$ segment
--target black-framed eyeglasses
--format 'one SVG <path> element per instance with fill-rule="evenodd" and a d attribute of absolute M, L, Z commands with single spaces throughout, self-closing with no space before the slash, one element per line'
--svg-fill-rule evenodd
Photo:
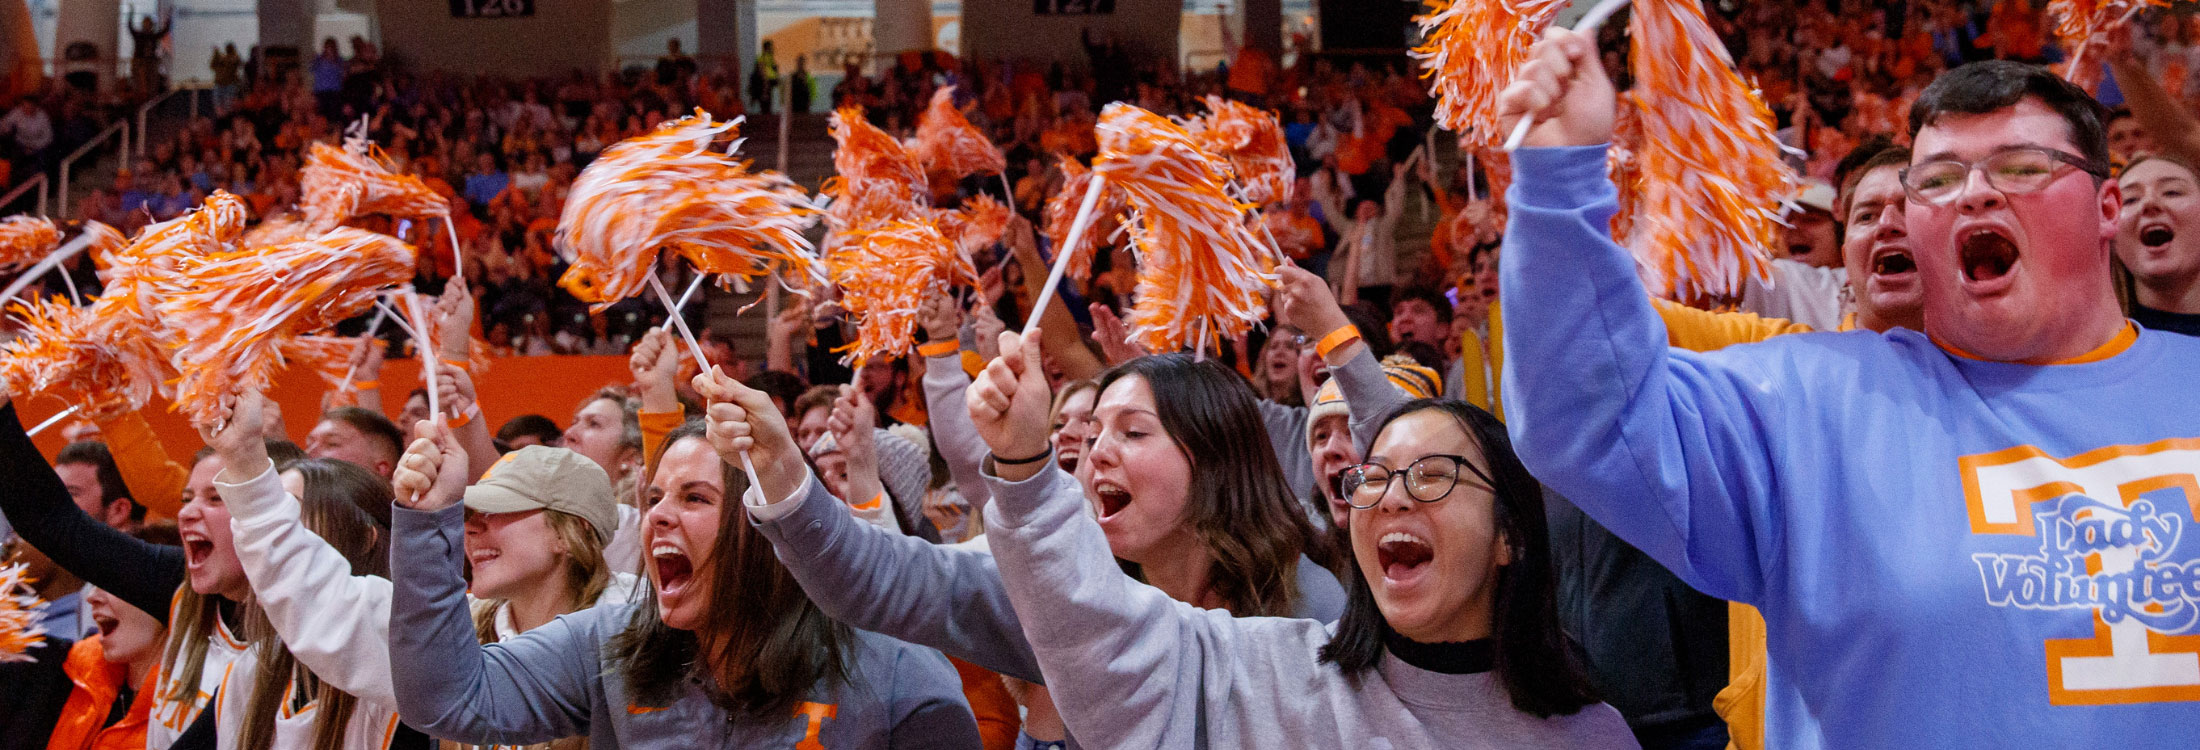
<path fill-rule="evenodd" d="M 1395 479 L 1403 475 L 1403 487 L 1408 497 L 1418 502 L 1428 503 L 1444 499 L 1463 478 L 1462 469 L 1473 477 L 1465 480 L 1469 485 L 1495 493 L 1494 481 L 1465 456 L 1446 454 L 1437 454 L 1420 458 L 1401 470 L 1395 470 L 1380 463 L 1366 462 L 1346 469 L 1342 474 L 1342 494 L 1350 506 L 1357 509 L 1369 509 L 1379 504 Z"/>
<path fill-rule="evenodd" d="M 1902 170 L 1901 181 L 1908 196 L 1916 202 L 1932 205 L 1949 203 L 1962 193 L 1972 171 L 1982 171 L 1991 187 L 2006 194 L 2023 194 L 2041 190 L 2061 175 L 2066 168 L 2076 168 L 2102 180 L 2109 177 L 2109 168 L 2093 160 L 2047 147 L 2025 146 L 2000 151 L 1976 162 L 1942 160 L 1913 165 Z"/>

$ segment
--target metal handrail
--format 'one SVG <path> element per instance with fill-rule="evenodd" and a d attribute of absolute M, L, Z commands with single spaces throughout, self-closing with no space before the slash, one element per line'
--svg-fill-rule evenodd
<path fill-rule="evenodd" d="M 58 166 L 59 180 L 56 200 L 58 217 L 66 220 L 69 216 L 69 189 L 71 164 L 119 132 L 123 133 L 119 150 L 123 167 L 127 170 L 129 163 L 129 148 L 130 140 L 128 130 L 130 123 L 126 118 L 117 121 L 61 161 Z"/>
<path fill-rule="evenodd" d="M 146 153 L 148 116 L 151 109 L 178 93 L 181 89 L 172 89 L 148 100 L 138 108 L 136 119 L 136 153 Z"/>
<path fill-rule="evenodd" d="M 0 206 L 10 205 L 25 193 L 34 187 L 38 188 L 35 212 L 34 216 L 46 216 L 49 180 L 46 174 L 40 173 L 27 180 L 0 198 Z"/>

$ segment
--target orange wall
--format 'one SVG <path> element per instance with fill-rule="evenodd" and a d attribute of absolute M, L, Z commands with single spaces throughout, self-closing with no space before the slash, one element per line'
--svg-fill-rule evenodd
<path fill-rule="evenodd" d="M 625 356 L 544 356 L 495 359 L 476 384 L 491 433 L 510 418 L 531 413 L 547 416 L 562 426 L 568 424 L 581 399 L 606 385 L 631 383 Z M 298 368 L 277 376 L 272 395 L 283 411 L 289 438 L 302 444 L 306 434 L 314 425 L 326 386 L 316 374 Z M 170 412 L 168 402 L 158 399 L 146 409 L 146 417 L 173 457 L 184 458 L 204 444 L 181 414 Z M 393 418 L 403 407 L 403 396 L 419 384 L 416 360 L 391 360 L 383 367 L 384 411 Z M 33 397 L 17 404 L 25 428 L 33 427 L 66 406 L 57 399 Z M 36 444 L 50 459 L 63 445 L 60 424 L 35 437 Z"/>

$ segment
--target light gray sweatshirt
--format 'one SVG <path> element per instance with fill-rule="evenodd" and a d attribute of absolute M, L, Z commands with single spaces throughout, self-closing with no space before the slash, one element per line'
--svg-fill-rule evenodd
<path fill-rule="evenodd" d="M 981 744 L 956 671 L 939 653 L 859 630 L 849 652 L 850 679 L 843 684 L 817 687 L 798 711 L 775 723 L 737 722 L 715 704 L 700 684 L 692 684 L 670 707 L 639 705 L 629 695 L 620 665 L 605 658 L 605 643 L 628 626 L 634 605 L 601 606 L 568 615 L 499 643 L 483 645 L 476 640 L 461 577 L 463 508 L 455 506 L 431 513 L 399 507 L 393 510 L 393 591 L 390 627 L 391 674 L 400 711 L 408 724 L 439 738 L 470 743 L 525 744 L 584 734 L 595 750 L 626 748 L 864 748 L 975 749 Z"/>
<path fill-rule="evenodd" d="M 974 545 L 933 545 L 856 520 L 812 476 L 788 499 L 760 505 L 755 492 L 748 495 L 750 519 L 773 544 L 780 558 L 820 608 L 837 621 L 940 650 L 996 673 L 1036 683 L 1044 680 L 1009 601 L 992 554 Z M 1346 598 L 1341 585 L 1331 573 L 1302 556 L 1295 576 L 1300 592 L 1296 615 L 1323 623 L 1334 621 L 1343 611 Z"/>
<path fill-rule="evenodd" d="M 1020 621 L 1068 729 L 1090 748 L 1363 748 L 1449 750 L 1481 748 L 1637 748 L 1637 744 L 1618 712 L 1599 702 L 1568 716 L 1540 719 L 1516 710 L 1494 672 L 1452 675 L 1417 669 L 1388 654 L 1372 672 L 1350 677 L 1317 659 L 1334 626 L 1283 618 L 1238 618 L 1185 604 L 1120 574 L 1099 525 L 1085 514 L 1083 494 L 1075 479 L 1051 465 L 1024 483 L 989 478 L 994 501 L 987 511 L 988 535 L 1011 600 L 1025 616 Z"/>

